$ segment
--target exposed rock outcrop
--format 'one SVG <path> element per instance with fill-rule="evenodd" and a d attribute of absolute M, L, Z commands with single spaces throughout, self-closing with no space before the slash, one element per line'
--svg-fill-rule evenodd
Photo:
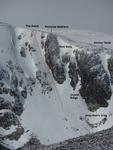
<path fill-rule="evenodd" d="M 83 51 L 81 52 L 77 52 L 76 55 L 77 64 L 79 69 L 79 74 L 81 78 L 81 87 L 80 92 L 81 96 L 85 99 L 86 103 L 89 104 L 94 104 L 94 106 L 93 108 L 93 105 L 88 105 L 92 107 L 89 107 L 89 109 L 93 111 L 98 108 L 95 108 L 96 103 L 98 107 L 107 107 L 108 105 L 107 100 L 109 100 L 112 94 L 109 78 L 104 68 L 100 59 L 99 55 L 93 53 L 89 54 Z"/>
<path fill-rule="evenodd" d="M 22 57 L 26 57 L 26 55 L 25 48 L 23 47 L 21 47 L 20 53 Z"/>
<path fill-rule="evenodd" d="M 10 102 L 5 100 L 3 97 L 0 97 L 0 110 L 3 109 L 8 109 L 12 110 L 12 106 Z"/>
<path fill-rule="evenodd" d="M 18 150 L 38 150 L 41 149 L 39 150 L 43 149 L 41 148 L 42 146 L 40 142 L 37 138 L 33 137 L 31 137 L 27 143 L 22 147 L 17 149 Z"/>
<path fill-rule="evenodd" d="M 60 62 L 60 50 L 57 38 L 57 36 L 53 34 L 48 34 L 47 39 L 45 43 L 45 59 L 47 64 L 51 70 L 54 78 L 59 84 L 61 84 L 66 80 L 65 67 L 65 66 L 62 62 L 61 60 Z"/>
<path fill-rule="evenodd" d="M 12 125 L 17 126 L 15 125 L 20 125 L 20 123 L 17 117 L 12 111 L 6 110 L 2 110 L 0 113 L 0 127 L 4 127 L 2 128 L 6 129 Z"/>
<path fill-rule="evenodd" d="M 78 82 L 78 72 L 77 67 L 75 62 L 70 62 L 69 65 L 69 69 L 68 73 L 70 78 L 71 78 L 71 82 L 70 83 L 73 88 L 74 91 Z"/>
<path fill-rule="evenodd" d="M 22 113 L 24 108 L 23 107 L 23 103 L 21 98 L 23 98 L 19 96 L 21 95 L 16 95 L 15 98 L 15 102 L 13 108 L 13 112 L 18 115 L 20 116 Z"/>
<path fill-rule="evenodd" d="M 108 69 L 110 74 L 111 80 L 112 85 L 113 83 L 113 56 L 111 56 L 108 60 Z"/>
<path fill-rule="evenodd" d="M 60 84 L 61 84 L 66 80 L 65 67 L 63 63 L 57 63 L 57 65 L 56 63 L 52 69 L 53 76 L 56 81 Z"/>
<path fill-rule="evenodd" d="M 9 148 L 4 146 L 5 145 L 0 144 L 0 150 L 12 150 L 10 149 Z"/>
<path fill-rule="evenodd" d="M 23 133 L 24 135 L 24 128 L 20 126 L 21 127 L 17 127 L 16 130 L 17 131 L 12 132 L 12 133 L 5 136 L 6 139 L 12 140 L 16 140 L 16 141 L 20 139 L 18 138 L 20 138 Z"/>

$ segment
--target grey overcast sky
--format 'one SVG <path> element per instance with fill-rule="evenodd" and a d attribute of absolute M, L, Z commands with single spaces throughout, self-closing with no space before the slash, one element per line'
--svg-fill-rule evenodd
<path fill-rule="evenodd" d="M 18 26 L 24 26 L 27 24 L 38 24 L 43 26 L 46 25 L 69 25 L 71 28 L 83 30 L 91 30 L 99 32 L 103 32 L 111 34 L 113 34 L 113 0 L 0 0 L 0 20 L 1 22 L 5 22 Z"/>

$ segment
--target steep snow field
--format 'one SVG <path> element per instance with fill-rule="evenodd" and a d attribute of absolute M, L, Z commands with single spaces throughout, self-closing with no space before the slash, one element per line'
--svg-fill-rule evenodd
<path fill-rule="evenodd" d="M 17 148 L 23 146 L 30 137 L 33 132 L 43 145 L 47 145 L 59 142 L 71 138 L 75 138 L 83 135 L 88 134 L 109 128 L 113 125 L 113 95 L 108 102 L 109 106 L 105 108 L 100 108 L 94 112 L 89 111 L 86 104 L 84 99 L 80 95 L 79 90 L 81 86 L 81 80 L 80 76 L 75 90 L 74 91 L 70 84 L 70 79 L 68 73 L 68 66 L 66 69 L 66 79 L 63 84 L 58 84 L 54 79 L 50 69 L 47 65 L 45 59 L 45 53 L 44 49 L 41 44 L 41 38 L 42 30 L 32 30 L 21 28 L 15 28 L 2 24 L 0 26 L 0 68 L 9 69 L 5 66 L 10 59 L 13 63 L 21 67 L 24 72 L 23 74 L 19 73 L 15 70 L 15 72 L 19 80 L 22 79 L 24 80 L 24 87 L 17 87 L 20 92 L 26 85 L 28 93 L 27 98 L 23 102 L 24 106 L 24 110 L 19 119 L 26 132 L 21 137 L 18 141 L 12 141 L 6 140 L 5 142 Z M 72 56 L 75 56 L 73 51 L 78 49 L 80 51 L 85 48 L 86 50 L 88 48 L 103 47 L 98 45 L 94 47 L 94 41 L 109 41 L 112 43 L 109 45 L 102 45 L 109 49 L 113 48 L 113 37 L 108 35 L 98 33 L 78 31 L 71 30 L 69 31 L 63 31 L 59 32 L 57 31 L 53 32 L 57 35 L 59 45 L 71 46 L 71 48 L 60 48 L 60 55 L 61 55 L 67 52 Z M 107 64 L 107 59 L 111 56 L 105 51 L 99 54 L 102 61 L 104 68 L 110 77 Z M 40 83 L 36 78 L 36 72 L 40 72 L 44 75 L 40 79 L 44 81 L 50 86 L 48 87 L 42 87 Z M 15 130 L 15 127 L 12 126 L 9 132 L 0 127 L 0 134 L 5 135 Z M 36 84 L 30 87 L 27 79 L 30 78 L 36 79 Z M 25 47 L 26 42 L 25 58 L 20 55 L 20 51 L 22 47 Z M 14 101 L 11 96 L 4 94 L 3 97 L 8 100 L 13 102 Z M 27 42 L 30 44 L 34 51 L 29 51 Z M 44 35 L 45 35 L 44 39 L 45 41 L 49 33 L 43 31 Z M 6 79 L 6 83 L 8 87 L 13 86 Z M 44 89 L 52 87 L 52 91 L 47 91 Z M 91 127 L 90 124 L 97 125 L 97 127 Z M 104 123 L 101 121 L 105 118 L 106 119 Z M 46 73 L 46 77 L 45 78 L 44 73 Z"/>

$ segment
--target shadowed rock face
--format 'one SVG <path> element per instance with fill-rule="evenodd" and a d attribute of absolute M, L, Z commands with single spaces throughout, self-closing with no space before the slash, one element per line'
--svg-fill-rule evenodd
<path fill-rule="evenodd" d="M 22 57 L 26 57 L 25 49 L 26 48 L 22 47 L 20 53 Z"/>
<path fill-rule="evenodd" d="M 20 125 L 20 123 L 18 119 L 14 113 L 10 111 L 6 111 L 4 114 L 0 114 L 0 121 L 1 119 L 0 123 L 0 127 L 3 127 L 5 129 L 11 126 L 12 125 Z"/>
<path fill-rule="evenodd" d="M 52 73 L 53 71 L 53 76 L 56 81 L 60 84 L 62 84 L 66 79 L 65 73 L 64 66 L 63 64 L 56 64 L 54 67 Z"/>
<path fill-rule="evenodd" d="M 60 61 L 60 51 L 58 42 L 57 37 L 57 36 L 53 34 L 49 34 L 47 37 L 47 39 L 45 43 L 45 59 L 47 64 L 51 70 L 54 78 L 59 84 L 62 84 L 66 79 L 65 69 L 65 65 Z"/>
<path fill-rule="evenodd" d="M 81 78 L 81 86 L 80 93 L 81 95 L 85 100 L 87 104 L 93 103 L 91 104 L 99 104 L 100 107 L 107 107 L 108 105 L 107 100 L 109 100 L 112 94 L 112 91 L 111 91 L 109 78 L 104 68 L 100 59 L 99 55 L 95 54 L 88 54 L 84 52 L 77 52 L 76 55 L 77 63 L 79 70 L 79 74 Z"/>
<path fill-rule="evenodd" d="M 59 57 L 60 53 L 59 44 L 58 45 L 57 37 L 56 36 L 52 34 L 48 34 L 47 39 L 45 43 L 45 56 L 47 65 L 49 66 L 51 70 L 52 70 L 52 69 L 56 63 L 60 56 Z"/>
<path fill-rule="evenodd" d="M 3 97 L 0 97 L 0 110 L 3 109 L 10 109 L 11 111 L 12 107 L 12 106 L 10 102 L 9 101 L 5 101 Z"/>
<path fill-rule="evenodd" d="M 74 88 L 73 89 L 74 91 L 78 82 L 78 74 L 77 67 L 75 62 L 70 62 L 68 68 L 69 66 L 69 71 L 68 72 L 69 76 L 71 79 L 70 85 Z"/>
<path fill-rule="evenodd" d="M 111 82 L 113 85 L 113 57 L 111 56 L 108 60 L 108 69 L 110 73 Z"/>
<path fill-rule="evenodd" d="M 0 150 L 12 150 L 8 148 L 0 144 Z"/>

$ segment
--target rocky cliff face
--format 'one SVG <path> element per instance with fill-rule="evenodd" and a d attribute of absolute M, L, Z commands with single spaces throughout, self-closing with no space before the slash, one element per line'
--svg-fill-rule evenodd
<path fill-rule="evenodd" d="M 52 72 L 54 79 L 60 84 L 62 84 L 66 79 L 65 69 L 65 65 L 63 63 L 60 58 L 60 50 L 59 45 L 57 39 L 57 37 L 53 34 L 49 34 L 47 37 L 47 39 L 45 43 L 45 57 L 47 65 L 48 65 Z"/>
<path fill-rule="evenodd" d="M 83 51 L 84 52 L 77 52 L 76 55 L 77 64 L 79 69 L 79 74 L 81 78 L 81 86 L 80 93 L 81 95 L 85 100 L 88 105 L 90 110 L 92 110 L 90 103 L 96 105 L 97 103 L 97 107 L 107 107 L 108 105 L 107 100 L 109 100 L 112 94 L 111 88 L 110 85 L 110 81 L 107 72 L 106 72 L 98 54 L 93 54 L 95 53 L 89 54 L 88 53 Z"/>
<path fill-rule="evenodd" d="M 62 59 L 61 59 L 59 46 L 57 38 L 57 36 L 52 34 L 49 34 L 46 41 L 45 46 L 45 57 L 47 65 L 48 65 L 52 72 L 54 78 L 59 84 L 63 84 L 63 83 L 66 79 L 66 70 L 65 69 L 67 64 L 68 66 L 68 74 L 71 80 L 70 83 L 74 91 L 76 88 L 76 86 L 78 82 L 78 75 L 81 79 L 81 86 L 80 90 L 79 90 L 82 97 L 83 98 L 84 98 L 88 106 L 88 109 L 92 111 L 94 111 L 98 109 L 100 107 L 107 107 L 108 105 L 107 100 L 109 100 L 112 94 L 109 77 L 104 67 L 100 58 L 99 53 L 95 52 L 98 50 L 96 50 L 93 52 L 88 53 L 83 49 L 82 51 L 78 51 L 78 49 L 75 53 L 75 57 L 73 57 L 66 55 L 66 52 L 62 57 Z M 112 56 L 108 61 L 108 68 L 110 72 L 111 77 L 111 81 L 112 81 L 113 71 L 113 63 Z"/>
<path fill-rule="evenodd" d="M 10 149 L 0 144 L 0 149 L 3 150 L 10 150 Z"/>
<path fill-rule="evenodd" d="M 110 75 L 111 82 L 113 85 L 113 57 L 111 56 L 108 60 L 108 68 Z"/>
<path fill-rule="evenodd" d="M 69 70 L 68 73 L 71 80 L 70 84 L 73 88 L 74 91 L 76 88 L 76 86 L 78 82 L 78 71 L 77 66 L 75 62 L 70 62 L 68 68 L 69 66 Z"/>

